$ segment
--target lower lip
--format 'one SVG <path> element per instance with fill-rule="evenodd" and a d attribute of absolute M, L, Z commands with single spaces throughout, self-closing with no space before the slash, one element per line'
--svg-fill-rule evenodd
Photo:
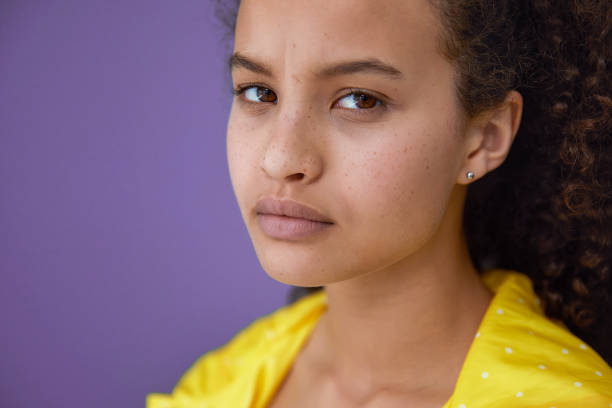
<path fill-rule="evenodd" d="M 328 229 L 335 224 L 315 221 L 299 218 L 295 218 L 269 214 L 257 214 L 259 224 L 266 235 L 274 238 L 288 240 L 297 240 L 311 236 L 322 232 Z"/>

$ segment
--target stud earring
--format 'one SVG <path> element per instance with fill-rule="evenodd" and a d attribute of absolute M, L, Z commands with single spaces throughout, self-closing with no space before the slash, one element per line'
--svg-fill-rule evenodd
<path fill-rule="evenodd" d="M 473 179 L 475 175 L 472 171 L 468 171 L 466 174 L 467 179 L 471 180 Z"/>

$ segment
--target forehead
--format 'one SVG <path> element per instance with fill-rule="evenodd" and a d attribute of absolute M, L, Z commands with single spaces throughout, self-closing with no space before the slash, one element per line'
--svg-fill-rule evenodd
<path fill-rule="evenodd" d="M 261 60 L 271 63 L 281 70 L 285 67 L 293 72 L 301 70 L 311 71 L 330 62 L 344 60 L 376 58 L 394 65 L 409 66 L 413 74 L 418 74 L 419 69 L 431 68 L 432 60 L 440 59 L 439 44 L 439 24 L 433 9 L 427 0 L 276 0 L 243 0 L 239 12 L 236 28 L 235 51 L 257 56 Z"/>

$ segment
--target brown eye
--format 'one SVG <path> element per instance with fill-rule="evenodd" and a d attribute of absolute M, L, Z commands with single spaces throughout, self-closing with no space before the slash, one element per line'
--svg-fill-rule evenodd
<path fill-rule="evenodd" d="M 259 86 L 248 86 L 234 91 L 234 95 L 239 95 L 243 94 L 244 99 L 250 102 L 259 103 L 277 103 L 277 97 L 275 93 L 271 89 Z"/>
<path fill-rule="evenodd" d="M 338 106 L 345 109 L 360 110 L 366 110 L 375 108 L 380 105 L 382 105 L 382 101 L 379 99 L 373 96 L 363 92 L 356 91 L 346 95 L 338 100 Z"/>
<path fill-rule="evenodd" d="M 265 88 L 257 87 L 257 93 L 258 99 L 262 102 L 271 102 L 271 103 L 275 102 L 277 98 L 276 97 L 275 93 L 271 90 L 267 88 Z"/>
<path fill-rule="evenodd" d="M 375 106 L 377 102 L 378 101 L 374 98 L 366 94 L 354 94 L 355 104 L 357 106 L 360 108 L 365 109 L 371 108 Z"/>

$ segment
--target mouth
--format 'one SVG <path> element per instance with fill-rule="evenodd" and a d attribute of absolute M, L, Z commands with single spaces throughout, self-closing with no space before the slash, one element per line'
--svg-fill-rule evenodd
<path fill-rule="evenodd" d="M 290 200 L 279 200 L 269 197 L 256 202 L 255 211 L 259 224 L 265 234 L 272 238 L 295 241 L 320 233 L 327 230 L 334 225 L 333 220 L 310 207 Z"/>

